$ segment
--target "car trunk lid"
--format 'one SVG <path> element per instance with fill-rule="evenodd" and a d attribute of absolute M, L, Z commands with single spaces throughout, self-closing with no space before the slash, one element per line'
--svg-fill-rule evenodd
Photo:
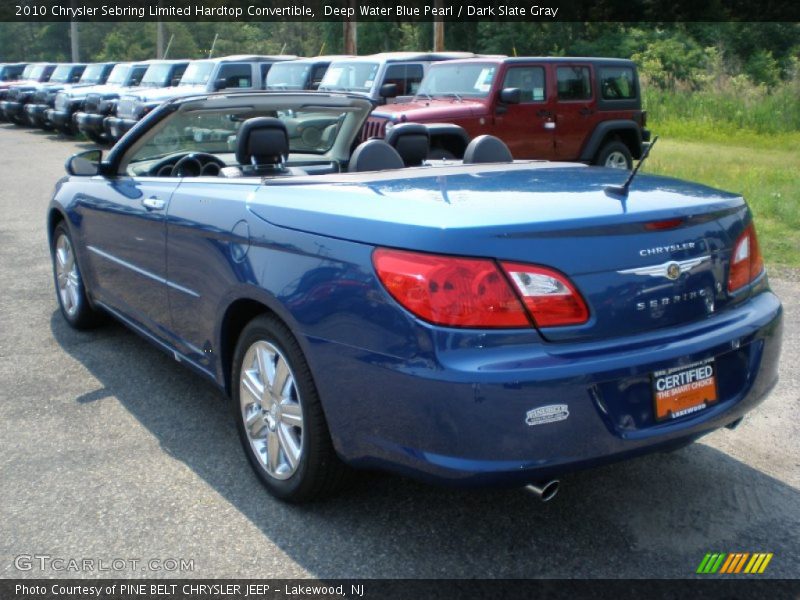
<path fill-rule="evenodd" d="M 584 298 L 591 314 L 587 324 L 541 329 L 544 336 L 554 341 L 614 337 L 673 326 L 709 317 L 737 299 L 727 293 L 727 276 L 733 244 L 748 220 L 747 206 L 740 196 L 685 182 L 639 174 L 626 199 L 605 192 L 606 185 L 618 184 L 625 174 L 615 170 L 549 163 L 482 166 L 466 173 L 463 168 L 414 169 L 357 177 L 342 175 L 320 178 L 318 184 L 303 185 L 295 181 L 290 195 L 283 184 L 262 186 L 251 200 L 251 211 L 276 225 L 375 245 L 436 253 L 493 258 L 497 260 L 543 265 L 566 275 Z"/>

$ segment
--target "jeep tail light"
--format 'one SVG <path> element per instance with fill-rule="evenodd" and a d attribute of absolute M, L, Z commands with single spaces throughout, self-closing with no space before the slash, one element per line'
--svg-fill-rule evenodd
<path fill-rule="evenodd" d="M 525 310 L 506 279 L 493 260 L 464 258 L 378 248 L 373 254 L 373 263 L 379 278 L 391 296 L 405 308 L 420 318 L 435 324 L 456 327 L 495 328 L 515 328 L 532 326 Z"/>
<path fill-rule="evenodd" d="M 570 281 L 562 274 L 544 267 L 515 263 L 501 262 L 502 266 L 515 286 L 536 325 L 543 327 L 578 325 L 588 321 L 589 313 L 586 303 Z"/>
<path fill-rule="evenodd" d="M 728 292 L 734 292 L 755 280 L 764 270 L 763 259 L 759 247 L 754 225 L 751 223 L 737 239 L 732 255 L 728 283 Z"/>

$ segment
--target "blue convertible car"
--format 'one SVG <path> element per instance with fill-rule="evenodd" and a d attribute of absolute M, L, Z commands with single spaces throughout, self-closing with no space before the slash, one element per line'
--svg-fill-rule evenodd
<path fill-rule="evenodd" d="M 718 427 L 734 427 L 776 384 L 782 326 L 780 301 L 769 289 L 749 207 L 740 196 L 677 180 L 640 175 L 625 189 L 618 170 L 536 161 L 514 161 L 500 140 L 485 135 L 470 142 L 462 160 L 427 160 L 428 128 L 414 124 L 398 125 L 387 140 L 357 141 L 371 103 L 345 94 L 299 93 L 209 94 L 167 102 L 136 126 L 103 158 L 98 150 L 71 157 L 47 216 L 57 295 L 64 318 L 75 328 L 91 327 L 109 313 L 215 383 L 231 397 L 245 454 L 272 494 L 295 502 L 331 493 L 346 481 L 351 467 L 386 468 L 439 481 L 467 484 L 528 485 L 548 499 L 564 472 L 687 444 Z"/>

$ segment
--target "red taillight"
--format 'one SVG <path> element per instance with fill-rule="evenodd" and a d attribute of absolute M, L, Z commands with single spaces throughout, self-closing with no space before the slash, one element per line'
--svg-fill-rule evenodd
<path fill-rule="evenodd" d="M 435 324 L 458 327 L 514 328 L 531 326 L 529 315 L 538 326 L 547 327 L 582 324 L 588 320 L 589 314 L 586 305 L 578 292 L 565 276 L 544 267 L 514 263 L 501 263 L 505 276 L 493 260 L 453 257 L 378 248 L 373 255 L 373 262 L 380 280 L 394 299 L 414 314 Z"/>
<path fill-rule="evenodd" d="M 373 262 L 380 280 L 394 299 L 411 312 L 421 318 L 436 324 L 458 327 L 483 327 L 492 328 L 515 327 L 527 327 L 531 325 L 525 311 L 505 278 L 492 260 L 451 257 L 385 249 L 378 249 L 373 254 Z"/>
<path fill-rule="evenodd" d="M 581 295 L 564 275 L 544 267 L 524 264 L 501 262 L 502 266 L 514 284 L 526 307 L 537 325 L 541 327 L 550 327 L 582 324 L 589 320 L 589 311 Z"/>
<path fill-rule="evenodd" d="M 728 291 L 733 292 L 745 286 L 755 280 L 765 269 L 754 226 L 752 222 L 740 236 L 737 240 L 732 254 L 728 284 Z"/>

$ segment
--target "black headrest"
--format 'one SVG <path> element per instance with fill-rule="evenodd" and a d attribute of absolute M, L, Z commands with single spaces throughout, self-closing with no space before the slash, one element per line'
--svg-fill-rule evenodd
<path fill-rule="evenodd" d="M 361 143 L 352 153 L 348 169 L 351 172 L 378 171 L 388 169 L 400 169 L 404 167 L 403 159 L 395 149 L 383 140 L 377 139 L 372 139 Z"/>
<path fill-rule="evenodd" d="M 464 153 L 463 161 L 465 164 L 486 163 L 494 163 L 513 162 L 513 157 L 510 151 L 504 142 L 498 138 L 490 135 L 482 135 L 473 139 L 468 145 Z"/>
<path fill-rule="evenodd" d="M 429 152 L 428 159 L 443 158 L 455 158 L 459 159 L 463 158 L 465 150 L 470 140 L 466 131 L 461 127 L 457 125 L 449 123 L 426 123 L 426 127 L 432 139 L 436 139 L 438 141 Z"/>
<path fill-rule="evenodd" d="M 397 150 L 404 162 L 405 166 L 416 166 L 421 165 L 428 155 L 430 144 L 430 135 L 426 126 L 418 123 L 402 123 L 394 126 L 386 135 L 385 141 Z"/>
<path fill-rule="evenodd" d="M 237 134 L 236 147 L 236 159 L 239 164 L 245 166 L 254 165 L 273 165 L 282 164 L 289 155 L 289 141 L 286 126 L 280 119 L 269 117 L 258 117 L 249 119 L 243 122 Z"/>

